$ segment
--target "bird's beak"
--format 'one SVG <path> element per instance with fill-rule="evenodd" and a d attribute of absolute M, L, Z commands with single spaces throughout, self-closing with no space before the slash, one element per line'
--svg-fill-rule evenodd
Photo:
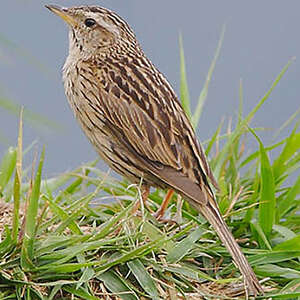
<path fill-rule="evenodd" d="M 71 26 L 75 26 L 77 23 L 77 22 L 74 18 L 74 17 L 69 14 L 65 8 L 60 7 L 56 5 L 46 5 L 45 7 L 49 9 L 49 10 L 57 15 L 62 18 L 65 22 Z"/>

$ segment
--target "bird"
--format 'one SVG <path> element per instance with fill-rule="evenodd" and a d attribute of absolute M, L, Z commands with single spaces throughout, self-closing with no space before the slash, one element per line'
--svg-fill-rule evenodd
<path fill-rule="evenodd" d="M 63 78 L 65 93 L 71 108 L 86 135 L 95 148 L 100 157 L 115 171 L 134 183 L 142 183 L 142 199 L 146 202 L 151 187 L 169 190 L 168 198 L 175 192 L 182 196 L 185 200 L 208 220 L 231 255 L 235 264 L 242 274 L 247 293 L 255 296 L 263 293 L 263 289 L 250 265 L 222 217 L 212 187 L 217 189 L 218 185 L 206 158 L 204 151 L 197 138 L 192 125 L 173 89 L 163 74 L 156 68 L 143 51 L 134 32 L 125 20 L 111 10 L 98 6 L 61 7 L 56 5 L 45 5 L 48 9 L 63 19 L 69 27 L 69 53 L 63 67 Z"/>

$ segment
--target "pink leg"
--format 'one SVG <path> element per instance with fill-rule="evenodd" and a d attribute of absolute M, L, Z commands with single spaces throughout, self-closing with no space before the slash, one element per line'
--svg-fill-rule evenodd
<path fill-rule="evenodd" d="M 174 193 L 175 192 L 171 189 L 170 188 L 167 192 L 167 193 L 159 209 L 156 211 L 155 216 L 158 220 L 163 217 L 169 203 Z"/>

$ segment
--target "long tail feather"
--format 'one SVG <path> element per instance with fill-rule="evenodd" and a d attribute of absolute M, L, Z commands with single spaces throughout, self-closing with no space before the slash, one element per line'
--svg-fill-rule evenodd
<path fill-rule="evenodd" d="M 201 206 L 200 210 L 203 215 L 211 224 L 217 233 L 220 239 L 223 243 L 229 252 L 232 256 L 235 264 L 238 267 L 244 278 L 247 289 L 249 293 L 255 296 L 264 292 L 252 268 L 242 252 L 239 246 L 235 240 L 227 225 L 221 216 L 217 208 L 216 209 L 209 200 L 206 205 Z"/>

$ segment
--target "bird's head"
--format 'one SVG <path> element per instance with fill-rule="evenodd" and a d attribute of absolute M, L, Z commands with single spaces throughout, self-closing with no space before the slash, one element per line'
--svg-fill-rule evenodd
<path fill-rule="evenodd" d="M 98 6 L 88 6 L 65 8 L 54 5 L 47 5 L 46 7 L 51 11 L 62 18 L 69 26 L 70 32 L 69 36 L 70 42 L 70 52 L 78 53 L 82 57 L 88 58 L 90 56 L 97 54 L 105 53 L 109 49 L 116 46 L 124 48 L 136 45 L 135 35 L 127 23 L 116 14 L 109 10 Z"/>

